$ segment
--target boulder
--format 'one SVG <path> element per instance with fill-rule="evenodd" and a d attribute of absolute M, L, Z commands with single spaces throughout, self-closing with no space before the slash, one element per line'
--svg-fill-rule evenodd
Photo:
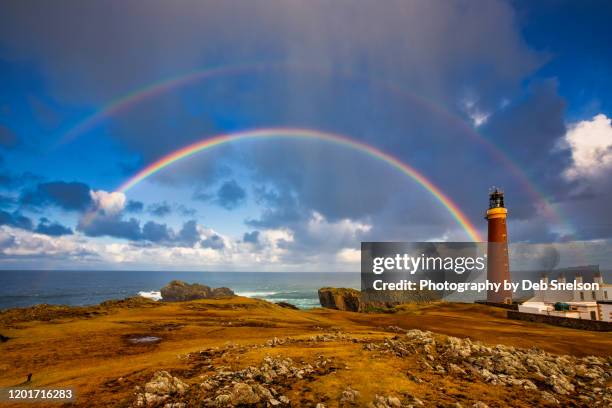
<path fill-rule="evenodd" d="M 259 395 L 255 392 L 251 386 L 245 383 L 236 383 L 234 386 L 230 395 L 231 403 L 236 406 L 243 405 L 249 405 L 258 403 L 261 399 Z"/>
<path fill-rule="evenodd" d="M 166 395 L 176 395 L 174 394 L 183 395 L 189 386 L 176 377 L 174 377 L 166 371 L 157 371 L 153 377 L 145 386 L 145 392 L 148 393 L 161 396 Z"/>
<path fill-rule="evenodd" d="M 173 280 L 161 289 L 161 293 L 163 301 L 186 301 L 200 299 L 218 298 L 235 296 L 234 292 L 231 289 L 223 287 L 217 288 L 211 288 L 208 286 L 196 283 L 191 284 L 177 280 Z"/>
<path fill-rule="evenodd" d="M 362 306 L 361 296 L 361 292 L 355 289 L 347 288 L 334 288 L 326 287 L 318 290 L 319 301 L 322 307 L 340 310 L 357 312 L 361 310 Z"/>

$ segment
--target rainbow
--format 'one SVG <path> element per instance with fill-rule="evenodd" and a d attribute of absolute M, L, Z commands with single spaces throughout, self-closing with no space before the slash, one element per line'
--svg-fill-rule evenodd
<path fill-rule="evenodd" d="M 477 229 L 455 203 L 421 173 L 414 168 L 394 157 L 372 146 L 342 135 L 307 129 L 291 128 L 266 128 L 227 134 L 223 134 L 201 140 L 177 150 L 165 156 L 144 168 L 121 185 L 116 191 L 124 193 L 143 180 L 180 160 L 184 159 L 202 151 L 207 150 L 228 143 L 256 139 L 285 138 L 316 140 L 324 141 L 359 151 L 384 162 L 397 169 L 404 174 L 410 177 L 436 198 L 442 204 L 465 231 L 471 240 L 475 242 L 482 242 L 482 238 Z"/>
<path fill-rule="evenodd" d="M 108 118 L 120 113 L 143 101 L 197 81 L 220 76 L 233 75 L 250 72 L 263 69 L 269 69 L 278 68 L 280 64 L 262 63 L 255 63 L 251 64 L 245 64 L 228 66 L 224 66 L 192 71 L 188 73 L 154 82 L 144 87 L 137 89 L 109 102 L 96 111 L 79 122 L 65 133 L 58 143 L 58 146 L 68 143 L 91 130 L 103 122 Z"/>
<path fill-rule="evenodd" d="M 545 194 L 540 191 L 528 178 L 522 168 L 518 165 L 502 150 L 492 142 L 481 135 L 463 120 L 456 115 L 441 108 L 437 105 L 391 82 L 374 78 L 361 76 L 349 70 L 335 67 L 333 70 L 314 65 L 306 65 L 289 62 L 241 64 L 209 68 L 198 70 L 152 83 L 145 87 L 137 89 L 117 99 L 113 100 L 82 120 L 64 134 L 58 145 L 65 144 L 90 131 L 108 118 L 127 110 L 140 102 L 167 92 L 201 80 L 231 75 L 236 75 L 253 72 L 260 70 L 275 70 L 284 69 L 299 70 L 326 75 L 335 75 L 355 79 L 362 79 L 386 91 L 408 99 L 446 119 L 476 142 L 484 146 L 491 155 L 500 161 L 523 186 L 526 192 L 540 205 L 540 209 L 547 218 L 567 227 L 573 232 L 573 227 L 548 200 Z"/>

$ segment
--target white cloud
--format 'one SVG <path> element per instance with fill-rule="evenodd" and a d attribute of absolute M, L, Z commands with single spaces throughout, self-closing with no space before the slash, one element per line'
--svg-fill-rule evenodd
<path fill-rule="evenodd" d="M 91 190 L 90 194 L 95 206 L 95 210 L 102 212 L 106 215 L 110 216 L 115 215 L 119 213 L 124 209 L 126 202 L 126 197 L 124 193 L 118 192 L 108 192 L 101 190 L 95 191 Z"/>
<path fill-rule="evenodd" d="M 474 127 L 478 127 L 486 123 L 490 116 L 490 113 L 485 112 L 481 110 L 478 105 L 476 99 L 469 97 L 467 97 L 462 101 L 461 105 L 464 111 L 468 116 L 471 120 Z"/>
<path fill-rule="evenodd" d="M 353 248 L 344 248 L 338 252 L 336 256 L 337 260 L 344 263 L 354 264 L 356 266 L 360 265 L 361 259 L 361 251 Z"/>
<path fill-rule="evenodd" d="M 358 238 L 363 234 L 371 230 L 372 226 L 363 222 L 355 221 L 347 218 L 336 222 L 330 222 L 321 214 L 317 212 L 313 212 L 311 217 L 307 224 L 306 230 L 309 236 L 321 242 L 345 242 L 346 240 L 355 241 L 359 241 Z"/>
<path fill-rule="evenodd" d="M 597 178 L 612 170 L 612 120 L 603 114 L 598 114 L 591 120 L 587 120 L 578 122 L 569 126 L 561 147 L 569 148 L 571 152 L 572 164 L 564 173 L 565 177 L 570 180 L 575 180 L 581 178 L 586 178 L 590 179 Z"/>

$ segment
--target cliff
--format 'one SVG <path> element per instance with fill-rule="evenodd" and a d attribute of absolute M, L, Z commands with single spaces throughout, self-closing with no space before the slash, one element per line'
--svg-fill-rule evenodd
<path fill-rule="evenodd" d="M 402 304 L 420 302 L 428 302 L 440 300 L 440 294 L 432 291 L 370 291 L 362 292 L 358 290 L 350 288 L 337 288 L 325 287 L 318 290 L 319 301 L 322 307 L 327 308 L 355 312 L 372 311 L 380 309 L 389 309 Z"/>
<path fill-rule="evenodd" d="M 361 310 L 362 308 L 361 292 L 355 289 L 349 288 L 336 288 L 326 287 L 318 290 L 319 301 L 322 307 L 339 310 L 356 312 Z"/>

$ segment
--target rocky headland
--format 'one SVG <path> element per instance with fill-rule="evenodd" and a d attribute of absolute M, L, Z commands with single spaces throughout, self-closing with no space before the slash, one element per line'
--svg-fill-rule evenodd
<path fill-rule="evenodd" d="M 212 288 L 208 286 L 196 283 L 191 284 L 178 280 L 173 280 L 161 289 L 162 301 L 187 301 L 201 299 L 212 299 L 225 298 L 235 296 L 235 293 L 230 289 L 226 287 Z"/>
<path fill-rule="evenodd" d="M 397 306 L 408 303 L 415 303 L 430 302 L 439 300 L 440 295 L 430 291 L 413 291 L 409 292 L 397 291 L 361 291 L 351 288 L 341 288 L 325 287 L 318 290 L 319 301 L 322 307 L 327 308 L 345 311 L 360 312 L 391 312 Z"/>

